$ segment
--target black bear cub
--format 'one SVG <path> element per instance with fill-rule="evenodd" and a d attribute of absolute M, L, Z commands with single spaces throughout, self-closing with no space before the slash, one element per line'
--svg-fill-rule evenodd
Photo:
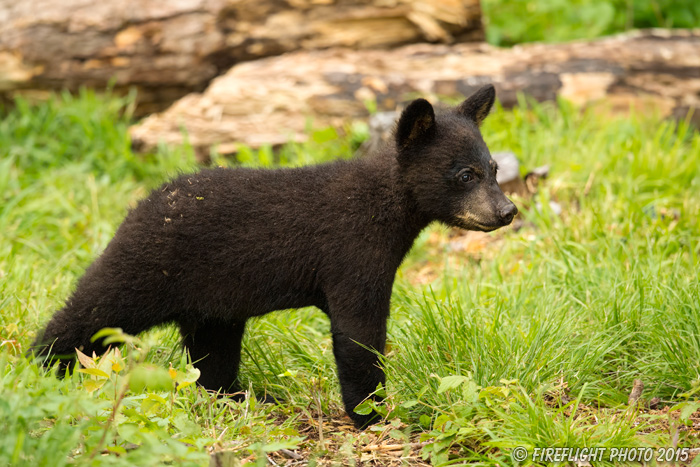
<path fill-rule="evenodd" d="M 130 211 L 105 250 L 86 271 L 66 305 L 55 314 L 33 345 L 34 352 L 52 358 L 72 358 L 76 347 L 84 352 L 104 352 L 101 342 L 91 343 L 91 336 L 104 327 L 118 327 L 133 335 L 160 324 L 173 322 L 178 324 L 192 359 L 201 371 L 200 383 L 207 389 L 229 391 L 235 389 L 246 320 L 276 310 L 315 306 L 329 316 L 340 387 L 346 411 L 359 428 L 376 421 L 377 414 L 359 415 L 352 410 L 386 380 L 374 351 L 383 352 L 393 283 L 396 271 L 418 234 L 433 221 L 470 230 L 490 231 L 510 224 L 518 209 L 506 198 L 496 182 L 497 167 L 477 127 L 490 111 L 496 95 L 493 86 L 485 86 L 455 108 L 436 114 L 428 100 L 416 99 L 402 112 L 395 131 L 395 143 L 368 157 L 300 168 L 268 170 L 238 169 L 211 169 L 180 177 L 159 187 Z"/>

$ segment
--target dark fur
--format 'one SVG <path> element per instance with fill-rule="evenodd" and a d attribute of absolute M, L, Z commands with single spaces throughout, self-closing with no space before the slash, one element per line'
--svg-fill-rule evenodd
<path fill-rule="evenodd" d="M 276 310 L 316 306 L 329 316 L 342 395 L 347 412 L 359 427 L 370 423 L 377 414 L 362 416 L 352 410 L 386 379 L 375 354 L 357 344 L 383 352 L 394 275 L 417 235 L 433 220 L 468 229 L 491 230 L 510 223 L 517 210 L 496 184 L 494 164 L 477 126 L 490 109 L 495 95 L 492 86 L 484 87 L 459 107 L 436 116 L 430 103 L 419 98 L 406 108 L 396 128 L 396 146 L 367 158 L 292 169 L 264 170 L 238 169 L 213 169 L 179 177 L 155 190 L 126 217 L 102 255 L 87 270 L 63 308 L 57 312 L 34 344 L 36 353 L 68 356 L 78 347 L 85 352 L 104 351 L 100 343 L 91 344 L 90 337 L 103 327 L 118 327 L 133 335 L 162 323 L 175 322 L 180 326 L 186 346 L 201 372 L 200 384 L 212 390 L 234 388 L 237 377 L 245 320 Z M 474 179 L 462 176 L 466 169 Z"/>

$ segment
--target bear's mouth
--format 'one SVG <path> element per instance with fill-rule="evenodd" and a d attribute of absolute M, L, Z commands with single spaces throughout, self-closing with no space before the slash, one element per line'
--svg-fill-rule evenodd
<path fill-rule="evenodd" d="M 490 232 L 509 224 L 497 222 L 495 223 L 486 223 L 480 222 L 477 218 L 473 216 L 468 214 L 463 215 L 458 217 L 456 222 L 452 224 L 458 227 L 467 230 L 477 231 Z"/>
<path fill-rule="evenodd" d="M 474 226 L 476 227 L 471 230 L 477 230 L 485 232 L 490 232 L 504 226 L 505 225 L 489 225 L 480 224 Z"/>

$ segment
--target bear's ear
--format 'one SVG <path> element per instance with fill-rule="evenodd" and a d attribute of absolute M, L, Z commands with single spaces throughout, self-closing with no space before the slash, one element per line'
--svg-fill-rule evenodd
<path fill-rule="evenodd" d="M 493 85 L 490 84 L 482 87 L 457 107 L 457 111 L 473 121 L 478 125 L 480 125 L 489 113 L 495 101 L 495 89 Z"/>
<path fill-rule="evenodd" d="M 430 134 L 435 129 L 435 114 L 432 105 L 426 100 L 421 98 L 413 101 L 403 111 L 398 122 L 395 135 L 397 147 L 401 149 L 406 147 L 410 144 Z"/>

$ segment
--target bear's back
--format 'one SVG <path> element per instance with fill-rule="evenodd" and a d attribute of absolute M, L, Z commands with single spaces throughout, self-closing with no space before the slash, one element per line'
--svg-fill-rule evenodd
<path fill-rule="evenodd" d="M 402 227 L 391 224 L 390 187 L 381 168 L 357 161 L 333 163 L 294 169 L 261 170 L 251 169 L 209 169 L 193 174 L 185 174 L 155 189 L 130 212 L 105 252 L 105 260 L 126 265 L 125 270 L 144 269 L 156 276 L 161 288 L 166 283 L 174 294 L 184 297 L 208 297 L 210 307 L 222 307 L 237 303 L 239 308 L 260 308 L 259 303 L 267 303 L 263 310 L 318 305 L 320 291 L 325 283 L 346 280 L 348 274 L 360 274 L 370 268 L 374 277 L 397 266 L 404 252 L 392 254 L 398 235 L 387 230 Z"/>

